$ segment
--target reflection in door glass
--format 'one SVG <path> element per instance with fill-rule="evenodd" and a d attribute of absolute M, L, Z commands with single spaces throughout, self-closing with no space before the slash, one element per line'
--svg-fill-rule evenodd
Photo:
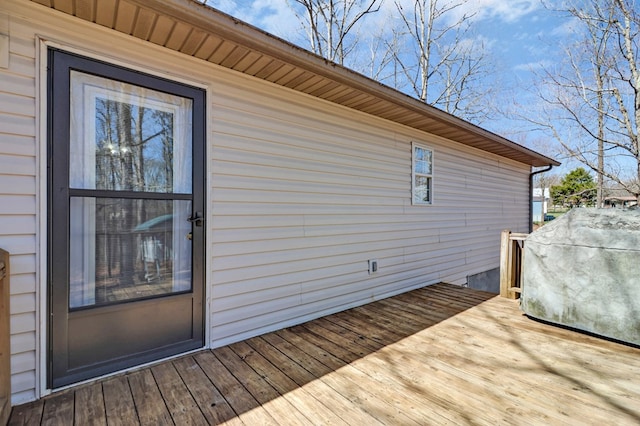
<path fill-rule="evenodd" d="M 102 98 L 97 98 L 95 107 L 96 115 L 96 182 L 95 189 L 163 192 L 173 192 L 173 114 L 166 111 L 158 110 Z"/>
<path fill-rule="evenodd" d="M 108 304 L 169 294 L 191 290 L 191 225 L 187 219 L 191 210 L 191 202 L 183 200 L 151 200 L 112 198 L 70 197 L 70 282 L 69 307 L 74 308 Z"/>
<path fill-rule="evenodd" d="M 191 173 L 192 100 L 128 84 L 78 72 L 71 71 L 71 113 L 70 154 L 71 166 L 69 175 L 71 188 L 84 189 L 170 193 L 192 193 Z"/>

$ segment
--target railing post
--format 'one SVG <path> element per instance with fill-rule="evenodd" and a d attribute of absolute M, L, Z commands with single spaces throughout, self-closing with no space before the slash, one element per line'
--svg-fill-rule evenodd
<path fill-rule="evenodd" d="M 511 263 L 510 248 L 511 250 L 510 230 L 503 230 L 501 234 L 500 255 L 500 296 L 508 298 L 509 296 L 509 289 L 511 286 L 509 269 L 511 268 Z"/>
<path fill-rule="evenodd" d="M 514 233 L 508 230 L 504 230 L 500 236 L 500 296 L 510 299 L 515 299 L 519 298 L 522 291 L 524 251 L 520 245 L 519 241 L 524 241 L 528 234 Z"/>
<path fill-rule="evenodd" d="M 8 421 L 11 408 L 11 382 L 10 359 L 10 322 L 9 277 L 10 273 L 9 266 L 9 253 L 4 250 L 0 249 L 0 425 L 5 425 Z"/>
<path fill-rule="evenodd" d="M 500 261 L 500 295 L 506 298 L 515 299 L 519 298 L 522 291 L 523 275 L 523 264 L 524 252 L 523 248 L 524 242 L 521 245 L 520 241 L 524 241 L 529 234 L 519 233 L 513 233 L 508 230 L 504 230 L 501 234 Z"/>

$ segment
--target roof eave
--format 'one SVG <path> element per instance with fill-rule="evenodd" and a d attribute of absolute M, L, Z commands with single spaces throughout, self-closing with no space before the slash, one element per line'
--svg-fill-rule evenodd
<path fill-rule="evenodd" d="M 558 166 L 559 162 L 438 109 L 389 87 L 321 57 L 195 0 L 122 0 L 113 4 L 117 7 L 126 2 L 139 8 L 170 18 L 228 42 L 233 43 L 243 48 L 291 66 L 298 71 L 303 71 L 321 77 L 333 85 L 333 91 L 336 84 L 363 94 L 369 101 L 355 106 L 349 105 L 349 99 L 330 99 L 328 94 L 326 100 L 390 120 L 470 146 L 527 164 L 533 167 L 539 167 L 551 165 Z M 304 91 L 288 83 L 273 82 L 323 99 L 323 92 Z M 50 0 L 31 0 L 37 3 L 60 10 L 59 5 L 65 2 L 54 2 Z M 232 65 L 227 65 L 223 58 L 214 61 L 209 58 L 210 62 L 241 72 Z M 76 11 L 61 10 L 89 21 L 93 18 L 78 15 Z M 253 75 L 255 77 L 270 81 L 267 76 Z M 391 108 L 380 108 L 380 103 Z M 447 131 L 441 131 L 443 124 Z M 180 47 L 172 49 L 180 52 Z M 131 30 L 132 37 L 137 33 Z M 456 136 L 464 140 L 455 140 Z M 453 133 L 455 137 L 448 137 Z"/>

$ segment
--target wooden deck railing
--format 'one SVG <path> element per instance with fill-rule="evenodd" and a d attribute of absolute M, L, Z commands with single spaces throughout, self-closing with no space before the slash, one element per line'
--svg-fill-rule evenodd
<path fill-rule="evenodd" d="M 4 425 L 7 423 L 11 409 L 11 393 L 10 350 L 10 337 L 9 312 L 10 308 L 9 301 L 9 253 L 4 250 L 0 249 L 0 425 Z"/>
<path fill-rule="evenodd" d="M 524 241 L 528 234 L 524 233 L 513 233 L 508 230 L 504 230 L 501 234 L 500 265 L 500 296 L 512 299 L 519 298 L 522 288 Z"/>

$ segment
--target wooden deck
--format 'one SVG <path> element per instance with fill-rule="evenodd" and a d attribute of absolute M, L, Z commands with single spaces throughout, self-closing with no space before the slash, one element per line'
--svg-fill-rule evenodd
<path fill-rule="evenodd" d="M 343 424 L 372 426 L 377 424 L 400 425 L 561 424 L 640 425 L 640 349 L 627 346 L 536 322 L 522 315 L 516 301 L 450 285 L 439 284 L 210 351 L 202 352 L 49 396 L 34 403 L 14 407 L 9 424 L 112 425 L 162 425 L 215 424 L 274 425 Z"/>

